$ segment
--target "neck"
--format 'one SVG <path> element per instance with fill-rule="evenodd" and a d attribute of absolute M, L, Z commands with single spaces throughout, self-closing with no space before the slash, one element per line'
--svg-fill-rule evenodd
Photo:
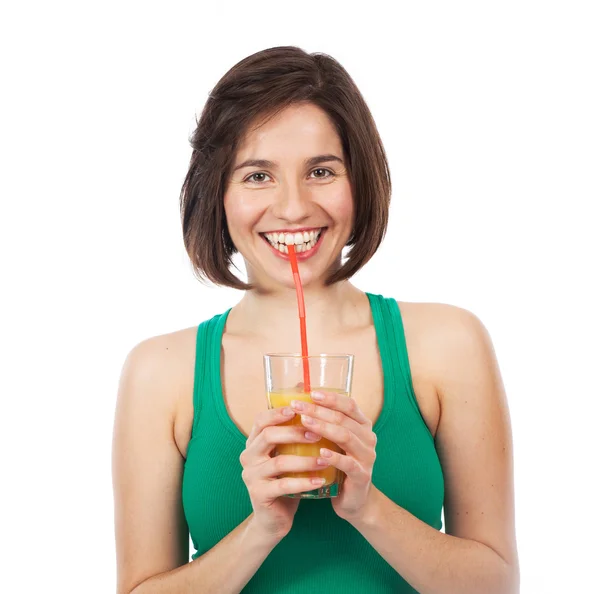
<path fill-rule="evenodd" d="M 295 289 L 286 289 L 276 292 L 262 292 L 258 290 L 248 291 L 232 312 L 236 329 L 241 332 L 262 336 L 267 336 L 283 332 L 297 332 L 299 322 L 297 297 Z M 347 281 L 342 281 L 328 287 L 304 287 L 304 297 L 308 336 L 336 333 L 345 327 L 359 323 L 358 319 L 365 309 L 360 307 L 366 298 L 364 293 Z"/>

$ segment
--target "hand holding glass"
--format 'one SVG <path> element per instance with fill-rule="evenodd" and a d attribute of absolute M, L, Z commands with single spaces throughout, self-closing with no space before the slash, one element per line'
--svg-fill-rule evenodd
<path fill-rule="evenodd" d="M 292 400 L 313 402 L 310 395 L 304 388 L 303 356 L 294 354 L 266 354 L 264 358 L 266 388 L 269 408 L 277 408 L 291 405 Z M 335 355 L 324 354 L 305 357 L 309 366 L 312 390 L 338 393 L 350 397 L 354 356 L 349 354 Z M 303 472 L 291 472 L 283 474 L 280 478 L 288 477 L 303 478 L 321 477 L 326 480 L 322 487 L 306 492 L 286 496 L 296 498 L 328 498 L 337 496 L 344 473 L 332 466 L 318 470 Z M 344 453 L 339 446 L 322 437 L 317 443 L 282 444 L 278 445 L 274 455 L 292 455 L 320 457 L 320 448 L 324 447 L 340 453 Z M 296 415 L 284 425 L 302 425 L 300 415 Z"/>

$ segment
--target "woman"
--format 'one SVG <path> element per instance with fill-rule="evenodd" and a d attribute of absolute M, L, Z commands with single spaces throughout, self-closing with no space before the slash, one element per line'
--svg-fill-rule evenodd
<path fill-rule="evenodd" d="M 113 460 L 119 592 L 247 592 L 276 593 L 325 592 L 506 594 L 518 592 L 519 577 L 514 524 L 511 432 L 505 393 L 490 337 L 477 317 L 464 309 L 443 304 L 402 302 L 358 290 L 348 280 L 375 252 L 385 233 L 391 187 L 385 153 L 367 105 L 346 71 L 332 57 L 281 46 L 254 54 L 234 66 L 212 90 L 192 139 L 194 151 L 181 196 L 184 243 L 199 277 L 247 291 L 235 307 L 192 328 L 145 340 L 131 350 L 123 369 L 116 411 Z M 298 352 L 297 303 L 285 245 L 286 233 L 303 232 L 299 268 L 304 287 L 311 352 L 347 352 L 356 355 L 352 399 L 320 393 L 304 408 L 266 410 L 262 362 L 264 352 Z M 347 474 L 338 498 L 301 501 L 281 496 L 315 489 L 311 479 L 277 479 L 282 472 L 320 469 L 332 465 Z M 271 455 L 277 443 L 312 442 L 323 436 L 338 444 L 345 454 L 323 450 L 320 458 Z M 238 250 L 244 258 L 249 284 L 242 283 L 231 271 L 231 256 Z M 301 414 L 303 426 L 281 426 L 295 414 Z M 188 529 L 197 550 L 189 563 Z M 443 505 L 446 533 L 440 532 Z"/>

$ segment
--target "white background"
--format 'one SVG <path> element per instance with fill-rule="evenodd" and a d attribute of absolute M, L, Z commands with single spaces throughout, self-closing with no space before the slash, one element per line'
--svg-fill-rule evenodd
<path fill-rule="evenodd" d="M 359 288 L 408 301 L 448 302 L 472 310 L 483 321 L 493 338 L 509 399 L 515 444 L 517 522 L 523 593 L 596 592 L 598 487 L 597 402 L 599 395 L 598 224 L 600 145 L 599 20 L 595 2 L 368 2 L 355 5 L 338 2 L 254 2 L 168 3 L 104 2 L 25 2 L 0 14 L 1 96 L 1 355 L 2 525 L 3 590 L 14 592 L 114 592 L 115 573 L 110 453 L 117 382 L 126 353 L 143 338 L 196 324 L 234 304 L 241 296 L 236 291 L 203 287 L 193 277 L 182 244 L 177 200 L 191 152 L 187 138 L 211 88 L 232 65 L 251 53 L 276 45 L 297 45 L 310 52 L 327 52 L 341 62 L 357 83 L 372 110 L 389 157 L 394 189 L 389 233 L 377 256 L 354 279 Z"/>

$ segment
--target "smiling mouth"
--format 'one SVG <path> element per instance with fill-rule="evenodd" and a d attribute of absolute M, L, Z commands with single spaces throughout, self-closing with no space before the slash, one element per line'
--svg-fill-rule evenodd
<path fill-rule="evenodd" d="M 324 227 L 307 231 L 292 233 L 261 233 L 261 236 L 275 249 L 284 254 L 288 254 L 288 245 L 295 245 L 295 253 L 302 253 L 311 250 L 317 243 L 322 233 L 326 228 Z"/>

